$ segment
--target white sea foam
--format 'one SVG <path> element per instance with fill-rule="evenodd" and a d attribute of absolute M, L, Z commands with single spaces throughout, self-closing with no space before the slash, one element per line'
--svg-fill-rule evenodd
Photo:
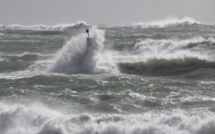
<path fill-rule="evenodd" d="M 138 28 L 163 28 L 176 26 L 185 25 L 201 24 L 200 22 L 195 20 L 192 18 L 188 17 L 184 17 L 183 19 L 174 18 L 170 18 L 163 20 L 154 21 L 147 23 L 143 23 L 141 22 L 132 24 L 133 27 Z"/>
<path fill-rule="evenodd" d="M 152 111 L 148 112 L 137 115 L 133 115 L 103 114 L 97 115 L 84 113 L 76 114 L 71 113 L 67 114 L 60 111 L 61 110 L 56 111 L 43 105 L 39 104 L 33 104 L 29 106 L 22 105 L 18 104 L 15 105 L 11 104 L 7 104 L 0 102 L 0 126 L 1 134 L 63 134 L 126 134 L 137 134 L 141 133 L 152 134 L 168 134 L 172 133 L 177 134 L 213 134 L 215 129 L 214 115 L 210 112 L 203 109 L 194 109 L 189 111 L 177 110 L 166 112 L 158 111 L 160 112 Z"/>
<path fill-rule="evenodd" d="M 104 40 L 105 40 L 104 35 L 104 31 L 100 30 L 99 30 L 95 27 L 91 27 L 90 30 L 90 37 L 91 37 L 90 41 L 92 42 L 90 46 L 88 48 L 87 45 L 87 36 L 84 34 L 79 35 L 75 37 L 74 37 L 69 41 L 67 43 L 58 53 L 55 59 L 54 60 L 54 64 L 50 66 L 49 71 L 52 72 L 63 73 L 67 74 L 82 73 L 108 73 L 117 72 L 118 70 L 115 63 L 111 60 L 111 56 L 107 51 L 104 55 L 102 52 Z"/>

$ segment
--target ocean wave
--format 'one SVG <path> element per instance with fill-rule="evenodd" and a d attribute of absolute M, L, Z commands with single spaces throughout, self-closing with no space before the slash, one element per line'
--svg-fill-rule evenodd
<path fill-rule="evenodd" d="M 201 60 L 197 58 L 187 58 L 183 59 L 174 59 L 170 60 L 162 59 L 152 59 L 146 62 L 130 63 L 119 63 L 119 67 L 121 71 L 121 72 L 126 73 L 135 74 L 139 74 L 149 76 L 163 76 L 180 75 L 190 73 L 196 71 L 200 69 L 215 69 L 215 62 L 208 62 L 204 60 Z"/>
<path fill-rule="evenodd" d="M 0 126 L 1 134 L 11 134 L 15 133 L 30 134 L 69 134 L 67 133 L 74 134 L 125 134 L 123 133 L 132 134 L 137 134 L 141 133 L 152 134 L 168 134 L 173 132 L 179 134 L 213 134 L 215 129 L 214 115 L 210 112 L 205 110 L 200 109 L 191 111 L 175 110 L 168 112 L 164 112 L 160 111 L 158 115 L 157 112 L 150 111 L 150 113 L 143 113 L 140 115 L 112 115 L 104 114 L 96 115 L 84 113 L 76 114 L 66 114 L 62 112 L 53 110 L 47 107 L 40 104 L 31 104 L 31 106 L 19 105 L 9 105 L 2 103 L 0 105 Z"/>
<path fill-rule="evenodd" d="M 215 40 L 212 36 L 211 38 L 196 37 L 191 39 L 181 40 L 158 40 L 148 39 L 139 42 L 135 44 L 133 48 L 124 52 L 119 53 L 115 53 L 114 58 L 120 69 L 121 73 L 139 74 L 149 76 L 163 76 L 180 75 L 190 73 L 197 70 L 202 69 L 215 69 L 215 57 L 214 53 L 215 47 Z"/>
<path fill-rule="evenodd" d="M 82 21 L 78 21 L 77 23 L 71 24 L 67 24 L 51 25 L 42 25 L 44 24 L 38 25 L 31 25 L 27 26 L 14 24 L 10 25 L 0 25 L 0 30 L 9 30 L 7 29 L 12 30 L 48 30 L 57 31 L 61 31 L 72 28 L 77 27 L 88 26 L 88 24 L 86 22 Z"/>
<path fill-rule="evenodd" d="M 0 56 L 0 65 L 1 63 L 0 69 L 1 75 L 0 73 L 0 78 L 10 78 L 14 79 L 22 77 L 26 77 L 39 74 L 45 72 L 47 72 L 47 68 L 52 62 L 48 59 L 53 56 L 46 55 L 48 56 L 46 56 L 35 53 L 30 54 L 26 53 L 21 55 Z"/>
<path fill-rule="evenodd" d="M 7 62 L 1 62 L 2 66 L 0 69 L 0 79 L 6 79 L 10 80 L 17 79 L 22 79 L 27 78 L 27 79 L 35 76 L 44 75 L 44 78 L 46 75 L 50 75 L 47 73 L 47 69 L 50 64 L 50 63 L 46 61 L 44 62 L 38 61 L 34 63 L 35 62 L 9 62 L 5 61 Z"/>
<path fill-rule="evenodd" d="M 141 23 L 143 22 L 137 23 L 135 23 L 131 25 L 132 27 L 137 28 L 165 28 L 179 26 L 192 25 L 197 24 L 201 24 L 200 22 L 195 20 L 195 19 L 188 17 L 184 17 L 183 19 L 179 19 L 175 18 L 163 20 L 157 21 L 146 23 Z"/>
<path fill-rule="evenodd" d="M 16 61 L 9 61 L 6 59 L 0 62 L 1 64 L 0 68 L 0 72 L 3 73 L 3 72 L 7 74 L 4 75 L 8 75 L 8 72 L 13 72 L 15 71 L 27 69 L 31 64 L 30 62 Z"/>
<path fill-rule="evenodd" d="M 24 52 L 21 54 L 0 54 L 0 58 L 2 58 L 1 62 L 2 61 L 11 62 L 20 62 L 24 61 L 31 62 L 38 60 L 39 58 L 40 60 L 45 59 L 51 58 L 53 56 L 52 54 L 48 54 L 34 53 L 28 52 Z"/>
<path fill-rule="evenodd" d="M 184 40 L 175 40 L 171 39 L 167 40 L 160 40 L 148 39 L 135 43 L 134 46 L 122 52 L 118 52 L 114 53 L 114 60 L 118 63 L 136 63 L 147 62 L 154 59 L 159 60 L 181 60 L 189 58 L 196 58 L 200 60 L 205 60 L 210 62 L 214 62 L 215 60 L 215 56 L 214 52 L 215 48 L 215 40 L 214 38 L 210 38 L 196 37 L 197 38 L 193 38 Z"/>
<path fill-rule="evenodd" d="M 193 38 L 184 40 L 176 41 L 178 40 L 153 40 L 149 39 L 142 41 L 139 42 L 134 45 L 131 55 L 141 55 L 141 56 L 144 62 L 145 61 L 155 58 L 156 59 L 182 59 L 191 57 L 196 58 L 207 60 L 214 60 L 212 56 L 213 52 L 211 51 L 215 49 L 215 40 L 214 38 L 210 38 L 196 37 L 197 38 Z"/>

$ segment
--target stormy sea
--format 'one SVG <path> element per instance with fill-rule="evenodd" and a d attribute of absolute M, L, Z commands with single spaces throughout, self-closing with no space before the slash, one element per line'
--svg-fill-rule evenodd
<path fill-rule="evenodd" d="M 180 19 L 169 19 L 145 23 L 136 23 L 129 25 L 92 25 L 82 21 L 72 24 L 48 25 L 0 25 L 0 134 L 215 134 L 215 25 L 211 24 L 205 24 L 188 17 Z M 89 34 L 91 42 L 90 47 L 87 41 L 86 29 L 89 29 Z"/>

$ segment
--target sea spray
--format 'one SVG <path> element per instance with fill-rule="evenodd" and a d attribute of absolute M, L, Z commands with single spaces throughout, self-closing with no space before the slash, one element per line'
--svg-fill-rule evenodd
<path fill-rule="evenodd" d="M 110 61 L 110 56 L 107 56 L 107 54 L 103 56 L 101 52 L 103 48 L 103 44 L 105 39 L 104 36 L 105 32 L 101 30 L 100 30 L 93 26 L 93 27 L 90 28 L 90 42 L 91 40 L 90 46 L 87 42 L 87 37 L 85 33 L 84 33 L 72 38 L 70 41 L 68 41 L 66 45 L 60 50 L 55 58 L 55 62 L 54 63 L 49 69 L 50 72 L 63 73 L 67 74 L 84 73 L 88 74 L 97 73 L 106 73 L 117 72 L 118 70 L 115 64 L 111 59 Z"/>

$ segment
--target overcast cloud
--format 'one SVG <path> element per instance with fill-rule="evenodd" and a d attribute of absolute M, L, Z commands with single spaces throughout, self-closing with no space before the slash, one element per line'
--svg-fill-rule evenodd
<path fill-rule="evenodd" d="M 131 24 L 135 22 L 146 22 L 154 20 L 161 20 L 167 18 L 165 17 L 173 16 L 181 18 L 188 16 L 197 20 L 201 22 L 215 24 L 215 0 L 0 0 L 0 24 L 21 24 L 25 25 L 38 24 L 52 24 L 69 23 L 73 23 L 82 20 L 90 24 Z"/>

